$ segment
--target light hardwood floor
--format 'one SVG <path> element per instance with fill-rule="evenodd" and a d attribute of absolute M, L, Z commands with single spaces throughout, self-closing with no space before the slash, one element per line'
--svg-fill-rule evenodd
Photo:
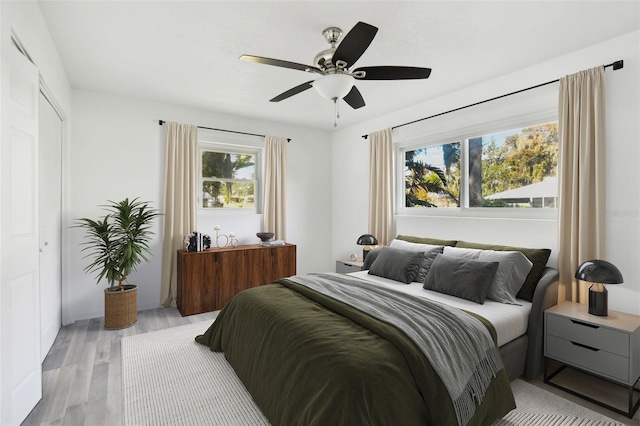
<path fill-rule="evenodd" d="M 23 423 L 23 425 L 118 426 L 122 425 L 121 376 L 121 338 L 196 322 L 213 320 L 216 314 L 211 313 L 182 317 L 176 308 L 159 308 L 138 312 L 138 323 L 130 328 L 114 331 L 105 331 L 103 318 L 78 321 L 61 329 L 51 350 L 43 363 L 43 397 Z M 594 397 L 602 400 L 612 396 L 617 401 L 625 402 L 625 389 L 603 382 L 593 382 L 591 378 L 571 374 L 566 385 L 577 385 L 581 389 L 590 388 L 594 390 Z M 545 384 L 541 377 L 528 382 L 628 425 L 640 425 L 640 410 L 632 420 Z"/>
<path fill-rule="evenodd" d="M 77 321 L 73 324 L 62 327 L 52 347 L 43 364 L 43 397 L 21 425 L 65 425 L 74 426 L 85 425 L 90 426 L 111 425 L 118 426 L 122 424 L 121 377 L 121 338 L 205 320 L 213 320 L 215 313 L 208 313 L 183 317 L 176 308 L 160 308 L 138 312 L 138 322 L 130 328 L 113 331 L 104 330 L 104 318 Z"/>

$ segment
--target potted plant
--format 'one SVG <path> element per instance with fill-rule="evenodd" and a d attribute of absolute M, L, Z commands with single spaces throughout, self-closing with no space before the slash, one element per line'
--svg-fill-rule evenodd
<path fill-rule="evenodd" d="M 137 285 L 124 284 L 130 273 L 136 270 L 137 266 L 148 259 L 147 254 L 151 254 L 149 244 L 152 235 L 151 226 L 154 218 L 160 214 L 145 202 L 138 201 L 138 198 L 130 200 L 126 197 L 123 201 L 117 202 L 109 201 L 108 205 L 103 206 L 107 214 L 99 220 L 86 218 L 77 219 L 77 227 L 84 228 L 86 232 L 83 251 L 89 251 L 85 258 L 89 257 L 93 260 L 84 270 L 88 273 L 97 273 L 97 284 L 104 278 L 108 281 L 109 287 L 105 289 L 105 329 L 120 329 L 134 325 L 137 321 Z"/>

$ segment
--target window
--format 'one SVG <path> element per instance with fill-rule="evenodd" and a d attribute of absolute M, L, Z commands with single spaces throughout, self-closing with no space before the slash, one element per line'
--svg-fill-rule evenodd
<path fill-rule="evenodd" d="M 405 207 L 460 207 L 460 178 L 461 174 L 460 163 L 460 141 L 441 145 L 437 145 L 405 151 Z"/>
<path fill-rule="evenodd" d="M 206 210 L 241 209 L 247 209 L 255 211 L 259 187 L 257 177 L 257 173 L 259 157 L 257 151 L 245 151 L 241 149 L 235 149 L 228 151 L 221 149 L 201 149 L 201 176 L 202 186 L 201 207 Z"/>
<path fill-rule="evenodd" d="M 400 148 L 399 152 L 404 161 L 404 199 L 402 204 L 407 211 L 429 208 L 476 208 L 481 207 L 520 208 L 555 208 L 557 200 L 557 177 L 558 130 L 556 121 L 491 132 L 465 132 L 470 136 L 450 138 L 444 143 L 438 142 L 431 144 L 424 143 L 418 148 Z"/>
<path fill-rule="evenodd" d="M 488 134 L 468 139 L 469 159 L 469 207 L 556 207 L 557 191 L 557 163 L 558 141 L 557 122 L 538 125 Z"/>

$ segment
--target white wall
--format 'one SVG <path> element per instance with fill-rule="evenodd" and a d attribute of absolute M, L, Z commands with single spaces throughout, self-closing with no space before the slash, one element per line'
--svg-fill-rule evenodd
<path fill-rule="evenodd" d="M 84 318 L 103 316 L 103 290 L 106 286 L 105 281 L 96 286 L 94 276 L 82 272 L 89 260 L 82 258 L 80 243 L 83 235 L 80 229 L 68 228 L 76 217 L 99 217 L 102 213 L 97 206 L 108 200 L 120 200 L 126 197 L 140 197 L 161 210 L 163 201 L 164 128 L 158 125 L 158 120 L 174 121 L 211 127 L 287 137 L 293 139 L 288 146 L 287 211 L 287 241 L 297 245 L 297 261 L 298 273 L 333 269 L 334 265 L 331 255 L 331 198 L 330 185 L 331 137 L 326 133 L 209 112 L 74 89 L 72 100 L 74 122 L 72 128 L 71 146 L 70 183 L 66 190 L 71 212 L 65 224 L 68 244 L 68 272 L 64 285 L 71 298 L 63 308 L 65 324 Z M 162 227 L 160 219 L 154 227 L 156 235 L 151 245 L 153 257 L 130 276 L 129 282 L 138 284 L 138 308 L 142 310 L 160 306 L 161 244 Z M 221 214 L 201 221 L 199 231 L 214 235 L 213 224 L 221 224 L 223 233 L 234 231 L 242 244 L 259 242 L 255 234 L 259 229 L 260 215 L 238 216 Z M 237 140 L 241 141 L 243 137 L 216 132 L 221 141 Z M 208 140 L 212 132 L 202 131 Z"/>
<path fill-rule="evenodd" d="M 333 258 L 347 260 L 349 253 L 360 252 L 355 243 L 357 236 L 367 231 L 369 153 L 368 142 L 360 137 L 370 132 L 401 124 L 548 81 L 585 69 L 623 59 L 625 68 L 615 71 L 609 68 L 606 73 L 607 121 L 607 183 L 606 258 L 619 267 L 625 278 L 625 284 L 608 286 L 610 309 L 640 314 L 640 271 L 637 266 L 640 255 L 640 201 L 638 189 L 640 177 L 637 165 L 640 158 L 639 140 L 640 50 L 640 31 L 631 33 L 496 79 L 334 133 L 332 165 L 333 175 Z M 437 216 L 396 216 L 396 233 L 449 238 L 481 242 L 551 248 L 557 252 L 556 220 L 547 218 L 522 220 L 510 218 L 496 219 L 484 217 L 453 217 L 441 215 Z M 394 130 L 394 141 L 405 141 L 421 135 L 431 135 L 466 127 L 479 122 L 499 119 L 557 107 L 557 84 L 549 86 Z M 555 252 L 549 263 L 554 266 L 557 256 Z"/>

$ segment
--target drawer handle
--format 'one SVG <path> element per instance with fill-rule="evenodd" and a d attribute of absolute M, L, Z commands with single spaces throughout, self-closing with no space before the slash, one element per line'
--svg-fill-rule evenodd
<path fill-rule="evenodd" d="M 579 343 L 571 341 L 571 342 L 573 345 L 581 347 L 595 352 L 599 351 L 600 349 L 595 348 Z"/>
<path fill-rule="evenodd" d="M 599 327 L 599 326 L 592 324 L 579 321 L 575 320 L 571 320 L 572 323 L 579 325 L 585 326 L 591 328 L 598 329 Z"/>

